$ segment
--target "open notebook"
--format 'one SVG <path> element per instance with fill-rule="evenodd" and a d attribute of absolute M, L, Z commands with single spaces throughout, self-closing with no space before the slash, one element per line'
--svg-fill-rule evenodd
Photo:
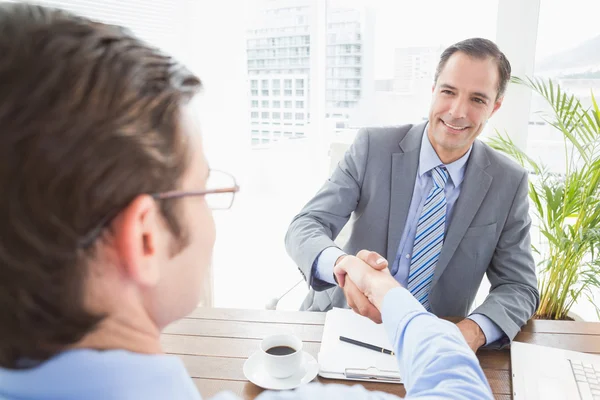
<path fill-rule="evenodd" d="M 344 342 L 340 341 L 339 337 L 343 336 L 387 349 L 394 350 L 388 339 L 387 334 L 383 326 L 375 323 L 349 309 L 334 308 L 327 312 L 323 336 L 318 359 L 320 370 L 319 375 L 325 378 L 351 380 L 402 383 L 395 356 L 385 354 Z"/>

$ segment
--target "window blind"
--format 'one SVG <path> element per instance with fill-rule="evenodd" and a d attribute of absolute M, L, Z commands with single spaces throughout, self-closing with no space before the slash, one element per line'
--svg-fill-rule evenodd
<path fill-rule="evenodd" d="M 190 26 L 192 17 L 190 0 L 59 0 L 36 0 L 29 3 L 64 9 L 92 19 L 107 23 L 125 26 L 142 39 L 176 56 L 180 55 L 184 50 L 188 39 L 186 34 Z M 14 0 L 8 2 L 19 2 Z"/>

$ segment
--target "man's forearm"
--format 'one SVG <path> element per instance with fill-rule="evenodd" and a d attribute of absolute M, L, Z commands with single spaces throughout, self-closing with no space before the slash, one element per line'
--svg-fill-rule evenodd
<path fill-rule="evenodd" d="M 429 397 L 484 399 L 492 399 L 492 394 L 484 374 L 475 355 L 467 345 L 456 325 L 440 319 L 425 311 L 421 304 L 404 288 L 396 288 L 389 291 L 384 297 L 382 312 L 384 324 L 397 355 L 400 372 L 407 390 L 407 397 L 414 398 Z"/>
<path fill-rule="evenodd" d="M 488 345 L 498 340 L 504 336 L 503 331 L 490 319 L 486 316 L 482 314 L 472 314 L 467 318 L 475 323 L 476 323 L 481 330 L 485 338 L 483 345 Z"/>
<path fill-rule="evenodd" d="M 506 337 L 506 342 L 513 339 L 520 330 L 534 314 L 537 307 L 539 296 L 536 288 L 521 284 L 505 284 L 491 290 L 484 302 L 474 310 L 472 315 L 479 314 L 484 315 L 496 324 L 503 333 L 502 337 Z"/>

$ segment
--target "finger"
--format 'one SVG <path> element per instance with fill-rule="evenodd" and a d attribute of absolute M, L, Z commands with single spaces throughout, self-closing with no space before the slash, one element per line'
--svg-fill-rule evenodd
<path fill-rule="evenodd" d="M 344 292 L 348 304 L 352 310 L 358 314 L 366 317 L 378 324 L 382 322 L 381 314 L 379 311 L 360 290 L 349 277 L 347 277 Z"/>
<path fill-rule="evenodd" d="M 349 285 L 346 285 L 345 289 L 344 287 L 344 295 L 345 295 L 348 306 L 355 312 L 358 314 L 359 313 L 353 300 L 353 299 L 352 295 L 348 294 L 348 289 Z"/>
<path fill-rule="evenodd" d="M 365 316 L 377 324 L 381 324 L 382 323 L 382 319 L 380 311 L 374 306 L 371 304 L 370 308 Z"/>
<path fill-rule="evenodd" d="M 388 263 L 387 260 L 376 252 L 367 250 L 361 250 L 357 255 L 357 257 L 369 265 L 373 268 L 378 270 L 382 270 L 388 267 Z"/>
<path fill-rule="evenodd" d="M 359 310 L 359 314 L 368 318 L 376 323 L 381 323 L 381 315 L 379 311 L 365 296 L 361 294 L 362 295 L 355 298 L 355 307 Z"/>
<path fill-rule="evenodd" d="M 344 290 L 348 304 L 355 312 L 363 316 L 365 316 L 376 322 L 381 320 L 380 314 L 378 310 L 373 306 L 367 298 L 353 282 L 348 278 L 346 281 L 346 287 Z"/>
<path fill-rule="evenodd" d="M 333 271 L 335 276 L 337 280 L 338 285 L 342 288 L 344 288 L 345 282 L 346 273 L 341 267 L 337 266 L 335 266 Z"/>
<path fill-rule="evenodd" d="M 380 311 L 363 295 L 363 296 L 355 298 L 355 308 L 359 310 L 359 314 L 368 318 L 379 325 L 382 321 L 382 319 Z"/>

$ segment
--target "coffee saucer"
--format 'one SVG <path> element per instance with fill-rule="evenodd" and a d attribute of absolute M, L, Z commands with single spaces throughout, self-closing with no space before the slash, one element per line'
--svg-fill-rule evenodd
<path fill-rule="evenodd" d="M 265 368 L 262 351 L 257 351 L 248 358 L 244 364 L 243 371 L 245 376 L 249 381 L 262 388 L 273 390 L 286 390 L 293 389 L 311 381 L 315 378 L 319 371 L 319 367 L 318 363 L 313 356 L 303 351 L 303 361 L 301 366 L 295 374 L 287 378 L 275 378 L 268 374 Z"/>

